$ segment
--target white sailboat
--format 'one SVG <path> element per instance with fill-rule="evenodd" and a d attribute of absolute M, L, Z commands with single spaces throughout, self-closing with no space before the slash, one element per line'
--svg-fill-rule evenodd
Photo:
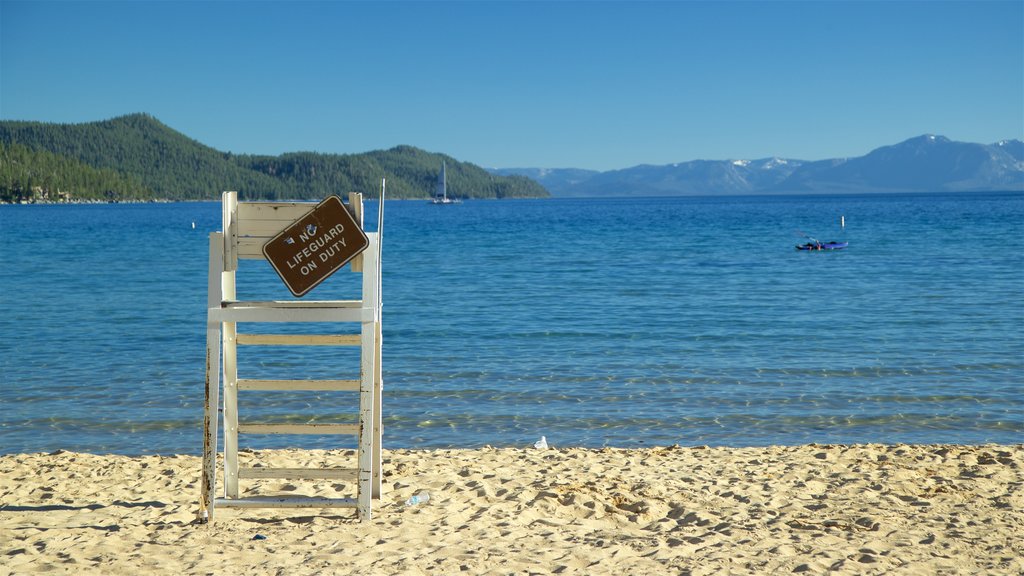
<path fill-rule="evenodd" d="M 432 204 L 454 204 L 461 203 L 460 199 L 454 197 L 450 198 L 447 195 L 446 162 L 443 161 L 442 165 L 442 169 L 439 175 L 436 191 L 434 196 L 431 201 Z"/>

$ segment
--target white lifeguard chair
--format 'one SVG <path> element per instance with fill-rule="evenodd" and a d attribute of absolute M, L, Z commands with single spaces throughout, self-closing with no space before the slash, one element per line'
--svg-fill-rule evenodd
<path fill-rule="evenodd" d="M 236 192 L 223 193 L 223 231 L 210 234 L 203 461 L 199 521 L 213 521 L 215 508 L 222 506 L 261 508 L 355 508 L 361 521 L 371 519 L 373 498 L 380 498 L 382 389 L 380 233 L 383 222 L 383 197 L 378 214 L 378 232 L 364 234 L 369 241 L 366 249 L 348 264 L 354 272 L 362 272 L 360 300 L 306 300 L 240 301 L 236 299 L 236 273 L 239 259 L 264 259 L 263 245 L 317 205 L 303 202 L 238 202 Z M 270 380 L 239 378 L 237 346 L 359 346 L 359 379 L 291 380 Z M 260 434 L 341 434 L 357 436 L 356 465 L 350 468 L 294 468 L 240 467 L 238 434 Z M 267 423 L 239 422 L 238 392 L 248 390 L 358 392 L 358 412 L 355 423 Z M 239 480 L 268 478 L 352 482 L 356 488 L 354 497 L 240 496 Z M 357 334 L 259 334 L 239 332 L 239 323 L 327 323 L 359 323 Z M 216 497 L 218 445 L 218 404 L 223 391 L 223 497 Z M 362 195 L 350 193 L 348 209 L 362 228 Z"/>

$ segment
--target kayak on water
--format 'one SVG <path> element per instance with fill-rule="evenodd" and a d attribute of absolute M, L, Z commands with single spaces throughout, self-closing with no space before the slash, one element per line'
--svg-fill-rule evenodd
<path fill-rule="evenodd" d="M 837 250 L 844 249 L 848 246 L 848 242 L 817 242 L 817 241 L 795 246 L 797 250 L 808 250 L 812 251 L 823 250 Z"/>

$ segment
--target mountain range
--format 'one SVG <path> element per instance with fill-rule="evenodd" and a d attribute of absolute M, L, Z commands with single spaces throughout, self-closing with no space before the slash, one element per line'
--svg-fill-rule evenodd
<path fill-rule="evenodd" d="M 1006 140 L 992 144 L 981 144 L 953 141 L 943 136 L 923 135 L 894 145 L 880 147 L 860 157 L 812 161 L 778 158 L 750 160 L 697 160 L 667 165 L 644 165 L 604 172 L 570 168 L 565 169 L 517 168 L 490 170 L 497 175 L 522 175 L 536 180 L 557 197 L 585 197 L 834 193 L 1024 191 L 1024 141 Z"/>
<path fill-rule="evenodd" d="M 447 163 L 448 194 L 464 198 L 577 197 L 912 192 L 1024 191 L 1024 141 L 1007 140 L 991 144 L 956 142 L 942 136 L 925 135 L 876 149 L 861 157 L 812 161 L 778 158 L 747 160 L 696 160 L 668 165 L 645 165 L 603 172 L 579 169 L 510 168 L 486 170 L 471 163 L 408 146 L 355 154 L 288 153 L 275 156 L 248 155 L 217 151 L 178 132 L 146 114 L 133 114 L 103 121 L 78 124 L 0 121 L 0 202 L 161 200 L 215 200 L 223 190 L 237 190 L 245 198 L 318 198 L 354 190 L 374 197 L 386 175 L 390 198 L 425 198 L 432 195 L 442 163 Z"/>

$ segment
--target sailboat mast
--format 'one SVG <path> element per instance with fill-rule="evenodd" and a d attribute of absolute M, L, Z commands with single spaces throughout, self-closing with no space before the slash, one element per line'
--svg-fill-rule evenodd
<path fill-rule="evenodd" d="M 446 190 L 447 186 L 446 179 L 446 162 L 442 161 L 442 169 L 438 177 L 437 185 L 435 191 L 434 198 L 444 201 L 447 197 Z"/>
<path fill-rule="evenodd" d="M 438 176 L 436 187 L 433 197 L 430 202 L 434 204 L 445 204 L 443 205 L 461 203 L 461 201 L 458 197 L 448 198 L 447 193 L 447 170 L 446 161 L 442 159 L 442 169 Z"/>

